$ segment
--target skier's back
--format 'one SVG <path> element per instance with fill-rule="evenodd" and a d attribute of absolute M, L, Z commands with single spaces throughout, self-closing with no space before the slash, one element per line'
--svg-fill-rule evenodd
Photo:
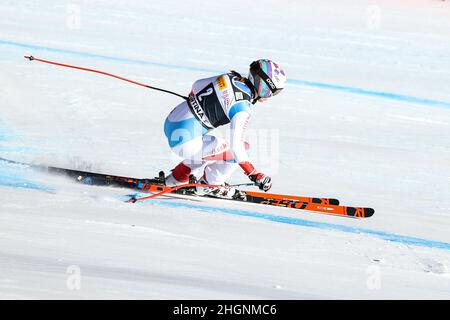
<path fill-rule="evenodd" d="M 268 191 L 272 185 L 271 178 L 256 170 L 252 164 L 247 154 L 248 144 L 244 140 L 244 135 L 253 109 L 252 105 L 259 101 L 264 101 L 280 92 L 284 87 L 286 79 L 284 71 L 276 64 L 269 60 L 257 60 L 250 65 L 249 77 L 245 78 L 233 71 L 229 73 L 196 81 L 189 96 L 189 100 L 182 103 L 172 110 L 165 122 L 164 129 L 171 150 L 184 159 L 181 163 L 176 166 L 166 180 L 166 185 L 178 185 L 187 183 L 191 174 L 200 170 L 202 175 L 200 183 L 221 186 L 213 188 L 204 188 L 198 191 L 224 197 L 233 197 L 236 191 L 225 183 L 239 165 L 247 175 L 261 190 Z M 228 141 L 218 137 L 209 132 L 216 128 L 230 123 L 230 136 Z"/>

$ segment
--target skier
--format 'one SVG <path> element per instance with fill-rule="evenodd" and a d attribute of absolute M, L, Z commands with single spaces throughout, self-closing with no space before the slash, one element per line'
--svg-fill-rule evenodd
<path fill-rule="evenodd" d="M 234 171 L 240 166 L 251 181 L 263 191 L 268 191 L 272 185 L 271 178 L 255 169 L 250 160 L 246 151 L 249 147 L 248 143 L 244 141 L 244 135 L 255 103 L 264 101 L 271 97 L 276 95 L 284 88 L 286 80 L 285 72 L 274 62 L 266 59 L 261 59 L 251 63 L 248 78 L 243 77 L 235 71 L 217 76 L 196 81 L 193 85 L 188 101 L 184 101 L 172 110 L 166 119 L 164 129 L 170 147 L 174 153 L 184 159 L 172 171 L 166 179 L 166 185 L 178 185 L 188 183 L 190 175 L 199 172 L 203 174 L 198 183 L 218 186 L 197 188 L 197 193 L 227 198 L 236 198 L 240 196 L 238 191 L 226 183 Z M 218 137 L 210 132 L 216 128 L 230 123 L 230 139 L 226 140 Z"/>

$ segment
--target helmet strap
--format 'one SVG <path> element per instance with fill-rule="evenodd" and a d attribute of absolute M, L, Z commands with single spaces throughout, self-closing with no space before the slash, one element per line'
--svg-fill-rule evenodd
<path fill-rule="evenodd" d="M 254 99 L 253 99 L 252 103 L 253 105 L 257 103 L 259 99 L 260 101 L 261 97 L 259 96 L 258 96 Z"/>
<path fill-rule="evenodd" d="M 231 73 L 235 76 L 236 76 L 246 84 L 252 92 L 253 93 L 253 97 L 257 97 L 252 99 L 252 104 L 254 104 L 260 99 L 254 86 L 248 78 L 241 76 L 241 74 L 233 70 L 231 70 Z"/>
<path fill-rule="evenodd" d="M 256 89 L 249 79 L 245 78 L 244 79 L 244 83 L 249 87 L 253 94 L 253 97 L 252 104 L 255 104 L 259 99 L 260 98 L 256 90 Z"/>
<path fill-rule="evenodd" d="M 230 70 L 231 74 L 232 74 L 237 77 L 240 78 L 244 79 L 244 77 L 238 72 L 234 70 Z"/>

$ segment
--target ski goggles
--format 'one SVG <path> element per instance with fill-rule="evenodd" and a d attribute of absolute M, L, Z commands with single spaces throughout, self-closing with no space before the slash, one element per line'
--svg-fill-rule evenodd
<path fill-rule="evenodd" d="M 262 98 L 266 98 L 277 95 L 280 91 L 281 92 L 283 88 L 277 88 L 276 86 L 271 79 L 262 69 L 258 61 L 254 61 L 250 66 L 250 70 L 253 74 L 254 73 L 260 77 L 261 80 L 262 78 L 263 83 L 259 83 L 259 85 L 257 89 L 260 97 Z"/>

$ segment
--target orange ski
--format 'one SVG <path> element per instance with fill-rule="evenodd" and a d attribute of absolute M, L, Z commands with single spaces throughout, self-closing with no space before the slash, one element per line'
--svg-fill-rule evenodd
<path fill-rule="evenodd" d="M 254 196 L 247 194 L 246 202 L 257 203 L 267 205 L 312 211 L 327 214 L 345 216 L 359 218 L 364 218 L 371 217 L 375 212 L 375 210 L 371 208 L 357 207 L 352 207 L 337 205 L 330 205 L 298 200 L 292 199 L 282 199 L 274 197 L 267 195 L 267 198 L 263 193 L 259 196 Z"/>
<path fill-rule="evenodd" d="M 235 201 L 239 201 L 247 203 L 251 203 L 304 210 L 327 214 L 359 218 L 364 218 L 371 217 L 375 212 L 373 208 L 352 207 L 328 204 L 332 199 L 297 196 L 291 196 L 276 194 L 270 194 L 259 192 L 245 191 L 246 196 L 245 199 L 225 199 L 223 200 Z M 200 184 L 189 184 L 172 187 L 152 184 L 142 185 L 142 190 L 154 193 L 151 195 L 138 198 L 131 198 L 128 202 L 134 202 L 147 200 L 155 198 L 165 194 L 181 194 L 195 196 L 191 189 L 197 186 L 203 186 Z"/>
<path fill-rule="evenodd" d="M 194 187 L 201 184 L 182 185 L 175 187 L 171 187 L 161 184 L 163 178 L 147 179 L 139 179 L 128 177 L 117 176 L 70 169 L 31 164 L 0 158 L 0 161 L 4 161 L 9 163 L 23 165 L 39 170 L 46 171 L 50 173 L 67 176 L 80 183 L 91 185 L 120 187 L 153 193 L 154 194 L 138 199 L 133 198 L 128 202 L 135 202 L 150 199 L 165 194 L 178 194 L 183 195 L 196 196 Z M 228 201 L 233 201 L 290 208 L 341 216 L 361 218 L 371 217 L 375 212 L 373 208 L 351 207 L 337 205 L 338 200 L 334 199 L 297 196 L 248 191 L 245 191 L 245 199 L 231 199 Z"/>

